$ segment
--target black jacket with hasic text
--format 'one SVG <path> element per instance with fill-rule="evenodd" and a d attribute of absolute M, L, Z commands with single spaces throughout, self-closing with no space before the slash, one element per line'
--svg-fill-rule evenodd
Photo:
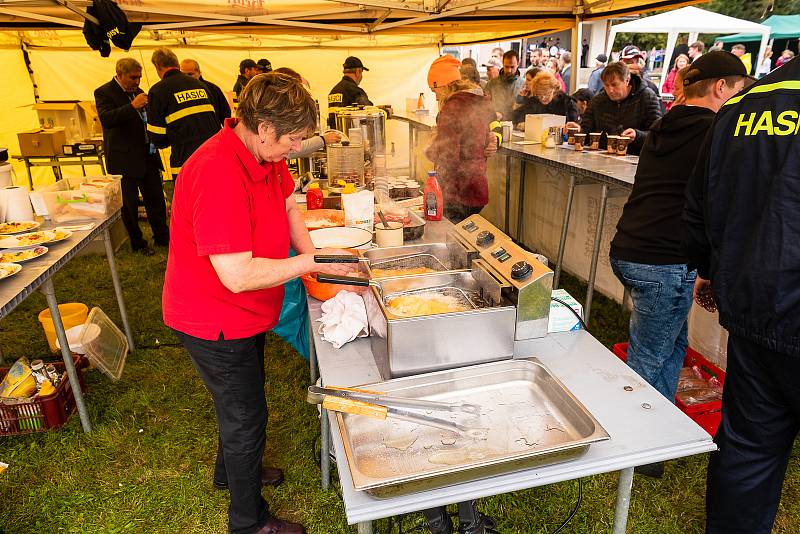
<path fill-rule="evenodd" d="M 686 254 L 698 267 L 698 275 L 711 280 L 722 324 L 731 334 L 746 338 L 773 351 L 800 357 L 800 84 L 800 60 L 796 57 L 723 105 L 707 138 L 687 190 L 684 218 L 687 226 Z"/>

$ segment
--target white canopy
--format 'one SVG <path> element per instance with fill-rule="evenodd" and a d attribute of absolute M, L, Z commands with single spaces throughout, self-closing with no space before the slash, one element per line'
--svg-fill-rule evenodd
<path fill-rule="evenodd" d="M 664 67 L 660 82 L 668 72 L 671 66 L 666 64 L 672 56 L 679 33 L 689 33 L 689 43 L 696 41 L 699 33 L 725 34 L 730 33 L 738 33 L 757 34 L 761 35 L 761 44 L 757 61 L 753 65 L 758 65 L 763 57 L 764 51 L 769 39 L 771 30 L 769 26 L 727 16 L 690 6 L 612 26 L 607 43 L 607 48 L 609 56 L 617 33 L 668 33 Z"/>

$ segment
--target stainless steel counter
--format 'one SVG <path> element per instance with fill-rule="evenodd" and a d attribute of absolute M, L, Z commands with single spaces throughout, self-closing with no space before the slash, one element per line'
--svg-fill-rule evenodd
<path fill-rule="evenodd" d="M 442 488 L 382 499 L 354 490 L 341 438 L 333 414 L 322 411 L 322 450 L 327 452 L 331 437 L 335 451 L 347 519 L 350 524 L 359 523 L 359 533 L 371 533 L 371 520 L 452 503 L 515 491 L 612 471 L 620 471 L 613 533 L 625 533 L 634 466 L 712 451 L 715 447 L 710 436 L 603 346 L 586 331 L 560 333 L 515 343 L 515 358 L 537 357 L 557 377 L 594 416 L 612 436 L 610 440 L 592 445 L 583 457 L 568 462 L 482 478 Z M 381 377 L 367 338 L 358 339 L 337 350 L 321 339 L 316 330 L 316 321 L 321 315 L 320 302 L 309 298 L 312 337 L 312 367 L 316 362 L 324 385 L 350 386 L 380 381 Z M 450 222 L 429 223 L 424 241 L 438 241 L 449 230 Z M 323 462 L 323 485 L 328 484 L 327 462 Z"/>

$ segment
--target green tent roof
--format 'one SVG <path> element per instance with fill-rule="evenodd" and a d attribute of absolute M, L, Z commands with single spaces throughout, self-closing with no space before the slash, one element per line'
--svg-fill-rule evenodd
<path fill-rule="evenodd" d="M 771 27 L 770 39 L 781 39 L 800 38 L 800 15 L 772 15 L 761 23 Z M 761 36 L 757 34 L 734 34 L 716 39 L 726 43 L 750 41 L 760 41 Z"/>

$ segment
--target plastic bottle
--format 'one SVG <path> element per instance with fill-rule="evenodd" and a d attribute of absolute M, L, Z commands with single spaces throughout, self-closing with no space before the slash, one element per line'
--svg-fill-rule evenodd
<path fill-rule="evenodd" d="M 83 141 L 81 131 L 76 120 L 73 116 L 70 120 L 69 132 L 68 133 L 70 143 L 79 143 Z"/>
<path fill-rule="evenodd" d="M 425 219 L 433 221 L 438 221 L 442 220 L 443 212 L 443 197 L 441 189 L 438 183 L 437 176 L 435 170 L 428 172 L 428 179 L 424 188 L 424 201 Z"/>
<path fill-rule="evenodd" d="M 322 209 L 324 204 L 324 196 L 322 191 L 320 188 L 319 183 L 314 182 L 309 185 L 306 195 L 306 206 L 307 210 L 311 210 Z"/>
<path fill-rule="evenodd" d="M 425 108 L 424 93 L 420 91 L 417 103 L 417 109 L 420 110 L 424 110 Z"/>
<path fill-rule="evenodd" d="M 93 117 L 92 128 L 91 134 L 93 138 L 102 137 L 103 133 L 102 128 L 99 121 L 97 117 Z"/>

